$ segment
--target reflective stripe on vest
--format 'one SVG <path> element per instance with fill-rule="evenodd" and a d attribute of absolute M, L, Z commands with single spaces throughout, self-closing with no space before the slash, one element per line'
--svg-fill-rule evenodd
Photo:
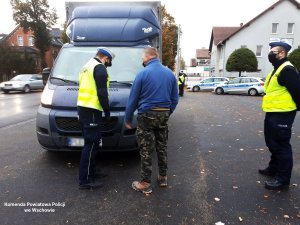
<path fill-rule="evenodd" d="M 287 66 L 290 66 L 295 67 L 288 61 L 284 63 L 276 70 L 276 71 L 272 77 L 272 72 L 267 76 L 266 81 L 264 87 L 265 92 L 265 96 L 263 98 L 262 107 L 263 111 L 268 112 L 286 112 L 293 111 L 297 109 L 297 107 L 286 87 L 282 86 L 278 83 L 278 77 L 283 69 Z"/>
<path fill-rule="evenodd" d="M 77 105 L 79 106 L 96 109 L 96 110 L 103 111 L 103 109 L 99 100 L 97 93 L 97 88 L 96 83 L 94 77 L 94 68 L 101 63 L 94 59 L 89 60 L 86 64 L 85 64 L 81 70 L 79 77 L 79 90 L 78 94 Z M 109 88 L 110 82 L 110 78 L 108 74 L 107 85 L 107 89 Z"/>
<path fill-rule="evenodd" d="M 185 80 L 185 77 L 182 75 L 178 77 L 178 85 L 180 85 L 184 84 Z"/>

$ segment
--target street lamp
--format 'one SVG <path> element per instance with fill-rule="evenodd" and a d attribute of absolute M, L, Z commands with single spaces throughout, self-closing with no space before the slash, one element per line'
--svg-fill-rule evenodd
<path fill-rule="evenodd" d="M 176 73 L 175 73 L 177 80 L 179 75 L 180 69 L 181 53 L 181 50 L 180 41 L 182 33 L 181 26 L 179 23 L 178 28 L 178 33 L 177 48 L 177 58 Z"/>

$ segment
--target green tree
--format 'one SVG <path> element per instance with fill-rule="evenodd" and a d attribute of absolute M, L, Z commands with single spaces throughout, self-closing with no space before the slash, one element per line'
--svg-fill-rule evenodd
<path fill-rule="evenodd" d="M 245 71 L 248 72 L 256 72 L 258 68 L 258 64 L 257 59 L 255 55 L 250 49 L 246 48 L 239 48 L 241 49 L 236 49 L 229 57 L 226 64 L 226 70 L 230 72 L 236 71 L 234 72 L 239 72 L 239 77 L 241 76 L 241 72 Z"/>
<path fill-rule="evenodd" d="M 169 14 L 164 6 L 161 7 L 162 25 L 162 63 L 169 68 L 174 71 L 175 67 L 177 51 L 178 31 L 178 26 L 176 25 L 174 17 Z"/>
<path fill-rule="evenodd" d="M 180 62 L 180 70 L 184 70 L 186 66 L 186 64 L 185 60 L 181 57 Z"/>
<path fill-rule="evenodd" d="M 14 49 L 2 43 L 3 44 L 0 44 L 0 73 L 3 77 L 3 75 L 8 75 L 12 74 L 12 71 L 16 71 L 19 73 L 35 73 L 36 71 L 36 66 L 35 61 L 26 51 L 24 54 L 20 54 L 14 51 Z"/>
<path fill-rule="evenodd" d="M 63 32 L 61 34 L 61 39 L 63 43 L 69 43 L 70 39 L 69 41 L 69 38 L 66 33 L 67 27 L 67 23 L 66 21 L 63 25 Z"/>
<path fill-rule="evenodd" d="M 300 72 L 300 48 L 296 48 L 298 49 L 293 50 L 289 55 L 288 57 L 292 64 L 296 67 L 299 72 Z"/>
<path fill-rule="evenodd" d="M 39 49 L 42 64 L 42 68 L 46 66 L 45 57 L 45 53 L 49 48 L 51 44 L 51 39 L 49 31 L 54 24 L 56 24 L 57 18 L 56 10 L 54 8 L 51 10 L 48 3 L 48 0 L 11 0 L 11 4 L 13 9 L 13 17 L 15 21 L 22 26 L 26 33 L 30 28 L 34 34 L 34 43 L 35 47 Z"/>

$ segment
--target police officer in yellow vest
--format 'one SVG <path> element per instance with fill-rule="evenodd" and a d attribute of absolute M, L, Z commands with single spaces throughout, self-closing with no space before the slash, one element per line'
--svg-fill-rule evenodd
<path fill-rule="evenodd" d="M 297 70 L 288 60 L 287 55 L 292 46 L 285 42 L 275 42 L 270 43 L 271 49 L 268 57 L 275 69 L 267 76 L 264 87 L 265 89 L 265 95 L 263 98 L 262 109 L 266 112 L 264 126 L 264 132 L 266 144 L 271 154 L 271 159 L 267 168 L 259 170 L 259 174 L 274 178 L 269 181 L 265 182 L 265 188 L 271 190 L 281 190 L 289 187 L 293 164 L 292 148 L 290 143 L 292 126 L 297 112 L 300 108 L 300 76 Z"/>
<path fill-rule="evenodd" d="M 103 184 L 95 184 L 95 178 L 97 178 L 101 175 L 96 173 L 95 157 L 98 151 L 101 140 L 100 125 L 102 118 L 102 113 L 104 112 L 106 121 L 110 121 L 110 113 L 108 95 L 109 82 L 110 82 L 109 76 L 106 68 L 112 65 L 112 61 L 115 56 L 113 52 L 108 48 L 100 47 L 97 51 L 96 57 L 91 59 L 85 64 L 81 70 L 79 80 L 79 90 L 77 103 L 79 119 L 82 129 L 84 140 L 84 146 L 81 155 L 79 173 L 79 189 L 91 189 L 101 187 Z"/>
<path fill-rule="evenodd" d="M 179 74 L 178 80 L 179 92 L 179 96 L 182 97 L 183 97 L 184 93 L 184 89 L 186 74 L 185 74 L 181 72 Z"/>

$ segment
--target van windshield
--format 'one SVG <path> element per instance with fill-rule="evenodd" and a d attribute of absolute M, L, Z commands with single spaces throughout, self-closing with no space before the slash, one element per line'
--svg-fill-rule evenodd
<path fill-rule="evenodd" d="M 91 58 L 95 57 L 97 47 L 74 47 L 70 48 L 63 48 L 60 53 L 52 72 L 52 78 L 59 78 L 64 80 L 78 82 L 79 76 L 80 71 L 84 64 L 88 62 Z M 143 48 L 135 47 L 137 48 L 121 47 L 109 47 L 114 52 L 116 56 L 112 62 L 112 67 L 108 67 L 108 72 L 110 76 L 110 80 L 116 82 L 132 82 L 135 78 L 138 71 L 142 69 L 142 56 Z M 55 80 L 58 81 L 58 79 Z"/>

